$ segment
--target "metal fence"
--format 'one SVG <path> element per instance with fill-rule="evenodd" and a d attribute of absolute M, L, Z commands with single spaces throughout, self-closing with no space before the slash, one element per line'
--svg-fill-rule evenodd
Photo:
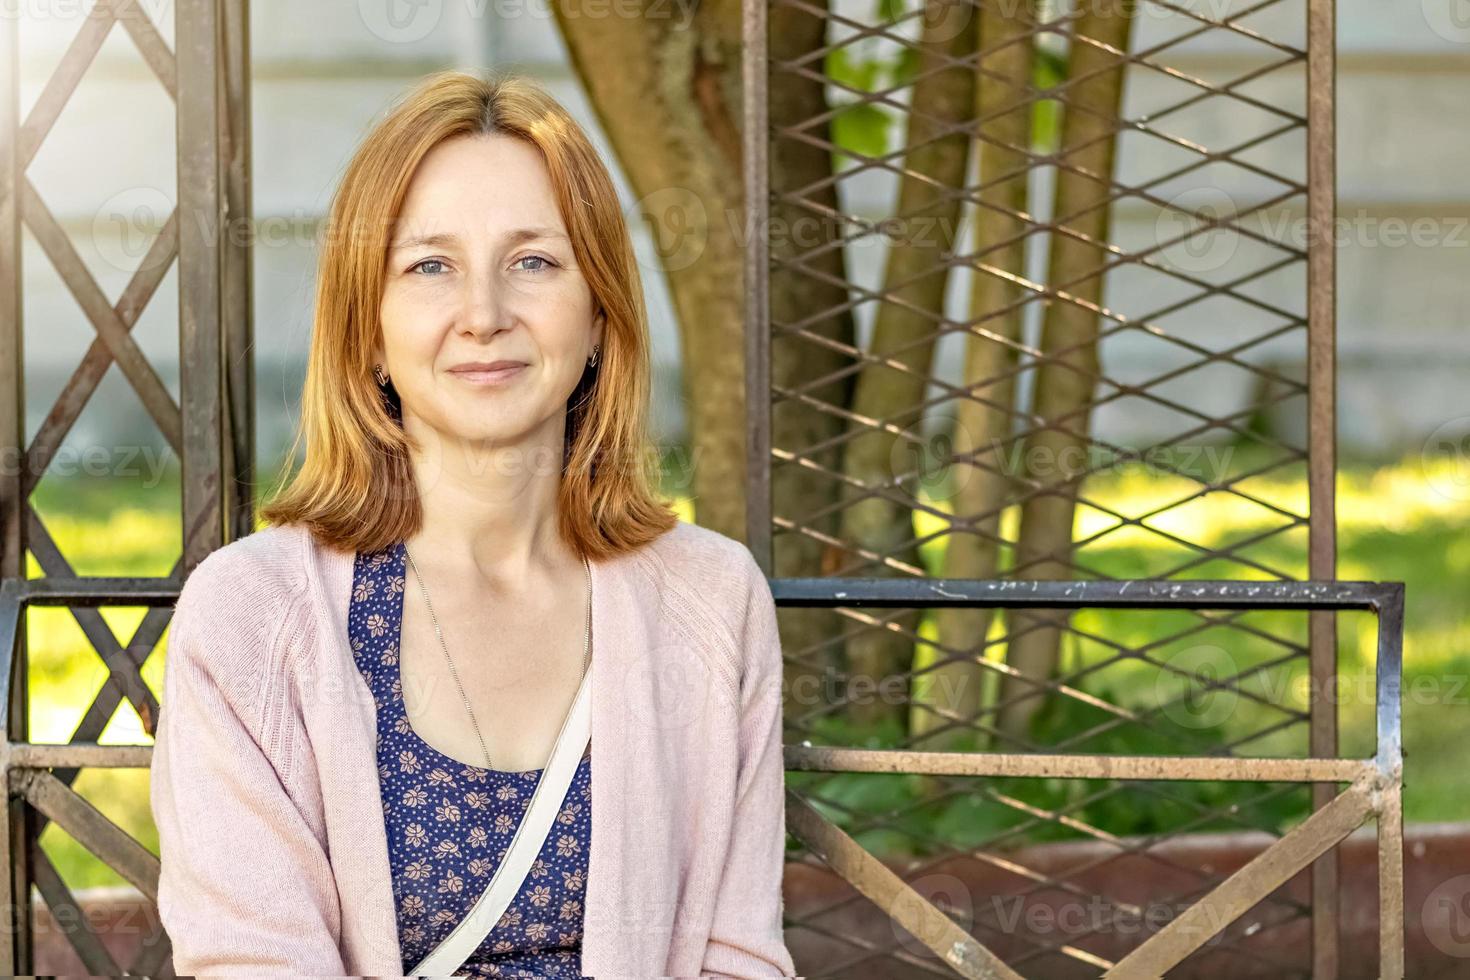
<path fill-rule="evenodd" d="M 1142 929 L 1143 907 L 1118 897 L 1110 882 L 1098 896 L 1110 919 L 1014 951 L 1009 963 L 905 880 L 923 877 L 949 855 L 906 862 L 902 876 L 862 847 L 822 809 L 844 819 L 854 809 L 825 799 L 820 782 L 803 794 L 788 788 L 788 829 L 804 846 L 960 976 L 1020 977 L 1014 962 L 1059 957 L 1108 976 L 1159 977 L 1205 947 L 1370 817 L 1378 821 L 1380 977 L 1403 976 L 1402 755 L 1400 699 L 1403 599 L 1402 585 L 1352 582 L 1290 582 L 1168 581 L 1078 582 L 848 579 L 839 584 L 815 578 L 776 580 L 772 590 L 781 608 L 826 607 L 853 611 L 899 608 L 939 608 L 1209 610 L 1370 610 L 1377 616 L 1377 751 L 1371 759 L 1018 753 L 929 752 L 799 744 L 786 746 L 787 770 L 819 773 L 919 774 L 951 778 L 964 792 L 989 793 L 971 780 L 986 777 L 1099 781 L 1105 794 L 1151 784 L 1199 780 L 1318 784 L 1332 793 L 1330 800 L 1233 874 L 1181 867 L 1191 887 L 1170 900 L 1187 906 L 1154 929 Z M 922 967 L 895 932 L 844 936 L 822 924 L 831 906 L 796 920 L 797 932 L 804 927 L 852 947 L 812 974 L 843 976 L 866 960 L 894 958 Z M 1003 864 L 1020 885 L 1005 892 L 1020 903 L 1057 890 L 1075 900 L 1089 894 L 1068 881 L 1085 869 L 1075 866 L 1059 872 L 1025 868 L 1003 849 L 975 857 Z M 1029 815 L 1040 821 L 1071 822 L 1113 845 L 1103 863 L 1156 848 L 1161 838 L 1127 842 L 1087 824 L 1068 811 L 1032 808 Z M 1116 962 L 1090 950 L 1088 937 L 1129 922 L 1145 937 Z M 883 812 L 848 821 L 867 831 L 895 815 Z M 1001 936 L 1000 923 L 974 921 Z M 1266 915 L 1263 919 L 1278 928 L 1285 919 Z M 1244 970 L 1220 970 L 1212 975 L 1244 975 Z M 1020 800 L 997 801 L 1021 809 Z"/>
<path fill-rule="evenodd" d="M 1397 652 L 1393 586 L 1335 583 L 1334 7 L 1332 0 L 859 2 L 851 0 L 748 0 L 744 7 L 749 542 L 781 602 L 790 766 L 812 772 L 792 792 L 793 831 L 813 853 L 918 936 L 951 968 L 973 975 L 1091 976 L 1104 969 L 1143 975 L 1198 948 L 1178 937 L 1211 916 L 1215 973 L 1337 976 L 1339 941 L 1337 830 L 1379 812 L 1384 864 L 1382 975 L 1400 970 L 1397 677 L 1378 674 L 1379 754 L 1372 763 L 1338 761 L 1337 701 L 1290 695 L 1290 679 L 1327 692 L 1337 679 L 1338 610 L 1374 606 L 1382 613 L 1379 656 Z M 916 875 L 960 858 L 988 866 L 1021 908 L 1056 897 L 1103 899 L 1112 916 L 1078 941 L 1024 937 L 968 907 L 948 920 L 852 841 L 858 838 Z M 1098 861 L 1060 871 L 1030 866 L 1017 841 L 1078 837 L 1177 872 L 1189 912 L 1136 948 L 1090 941 L 1142 912 L 1123 882 L 1098 882 Z M 836 900 L 792 917 L 793 936 L 817 945 L 834 976 L 933 968 L 905 941 Z M 1226 827 L 1263 831 L 1281 839 L 1240 877 L 1182 865 L 1165 854 L 1190 831 Z M 1225 695 L 1237 706 L 1214 732 L 1166 721 L 1190 691 Z M 1143 626 L 1071 615 L 1090 603 L 1118 609 L 1125 594 L 1154 597 Z M 1127 810 L 1164 811 L 1146 836 L 1125 840 L 1106 825 Z M 1250 782 L 1222 800 L 1182 792 L 1167 781 L 1212 779 Z M 980 777 L 1027 777 L 1064 790 L 1029 798 Z M 1185 692 L 1139 704 L 1126 691 L 1137 678 Z M 1007 952 L 991 956 L 953 920 L 969 917 Z M 846 779 L 851 771 L 926 774 L 920 783 Z M 1308 898 L 1276 886 L 1310 863 Z M 1244 451 L 1203 470 L 1189 460 L 1224 446 Z M 1229 920 L 1260 900 L 1248 928 L 1225 936 Z M 1267 949 L 1272 933 L 1291 936 L 1292 956 Z M 1108 496 L 1110 479 L 1142 492 Z"/>
<path fill-rule="evenodd" d="M 8 688 L 3 757 L 9 795 L 5 815 L 9 923 L 0 933 L 0 961 L 11 974 L 31 973 L 34 918 L 32 884 L 59 918 L 68 913 L 81 925 L 69 935 L 85 966 L 94 974 L 121 974 L 38 842 L 52 820 L 150 898 L 155 896 L 158 860 L 72 788 L 83 767 L 147 767 L 150 747 L 96 744 L 102 731 L 125 700 L 153 734 L 160 705 L 139 672 L 166 628 L 182 578 L 220 544 L 253 530 L 253 397 L 248 236 L 225 233 L 228 221 L 250 215 L 248 179 L 248 5 L 242 0 L 180 0 L 176 5 L 172 49 L 141 6 L 129 0 L 98 0 L 78 21 L 78 30 L 29 111 L 21 118 L 20 19 L 13 10 L 0 18 L 0 451 L 6 463 L 0 475 L 0 574 L 5 579 L 0 627 Z M 109 300 L 70 236 L 26 173 L 112 31 L 123 31 L 175 105 L 177 202 L 116 301 Z M 158 579 L 81 577 L 32 504 L 32 494 L 105 375 L 115 365 L 142 403 L 182 467 L 182 554 L 168 576 Z M 66 745 L 31 745 L 26 609 L 38 603 L 66 606 L 107 669 L 107 678 Z M 22 229 L 27 229 L 97 334 L 32 438 L 27 438 L 22 307 Z M 176 400 L 133 336 L 132 329 L 176 263 L 179 294 L 180 397 Z M 131 638 L 116 636 L 99 606 L 149 606 Z M 127 973 L 156 973 L 169 953 L 166 937 L 156 934 Z M 26 581 L 28 552 L 45 579 Z"/>

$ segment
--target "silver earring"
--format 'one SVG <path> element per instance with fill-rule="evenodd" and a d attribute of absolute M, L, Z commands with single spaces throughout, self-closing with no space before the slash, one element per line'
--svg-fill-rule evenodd
<path fill-rule="evenodd" d="M 386 385 L 388 381 L 388 377 L 384 371 L 382 365 L 375 365 L 373 370 L 376 381 L 381 386 Z"/>
<path fill-rule="evenodd" d="M 591 357 L 588 360 L 588 367 L 595 367 L 599 359 L 600 345 L 594 345 Z"/>

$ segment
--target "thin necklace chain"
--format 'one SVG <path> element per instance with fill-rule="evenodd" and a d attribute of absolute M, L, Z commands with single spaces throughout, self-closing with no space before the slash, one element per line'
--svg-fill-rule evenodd
<path fill-rule="evenodd" d="M 404 551 L 420 587 L 424 600 L 429 611 L 435 632 L 480 744 L 486 760 L 486 768 L 493 769 L 491 758 L 467 697 L 445 643 L 439 623 L 433 609 L 427 588 L 412 556 L 405 544 Z M 587 591 L 586 620 L 584 635 L 584 664 L 582 673 L 584 678 L 590 663 L 590 634 L 592 614 L 592 585 L 590 563 L 584 554 L 583 559 L 586 571 Z"/>

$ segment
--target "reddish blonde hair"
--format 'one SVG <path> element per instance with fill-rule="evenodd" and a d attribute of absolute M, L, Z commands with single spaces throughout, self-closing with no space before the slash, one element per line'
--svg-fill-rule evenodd
<path fill-rule="evenodd" d="M 678 516 L 657 494 L 658 461 L 648 436 L 647 421 L 651 384 L 650 347 L 641 282 L 629 234 L 610 175 L 580 126 L 553 97 L 524 77 L 494 74 L 484 79 L 457 71 L 430 75 L 372 129 L 352 159 L 333 200 L 319 263 L 314 324 L 299 421 L 290 457 L 306 442 L 304 464 L 260 512 L 269 524 L 303 524 L 323 542 L 347 550 L 373 551 L 413 535 L 422 524 L 421 506 L 409 462 L 410 441 L 372 374 L 389 237 L 417 165 L 436 144 L 459 135 L 500 134 L 517 137 L 541 150 L 577 262 L 606 318 L 598 365 L 585 374 L 568 402 L 567 449 L 558 496 L 559 530 L 578 554 L 596 560 L 636 549 L 674 526 Z"/>

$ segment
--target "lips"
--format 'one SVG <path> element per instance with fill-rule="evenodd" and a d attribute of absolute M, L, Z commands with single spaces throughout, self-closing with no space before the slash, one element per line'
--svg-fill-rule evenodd
<path fill-rule="evenodd" d="M 522 374 L 527 365 L 523 362 L 502 360 L 493 362 L 473 362 L 456 366 L 450 370 L 450 374 L 467 382 L 478 385 L 495 385 L 507 382 Z"/>
<path fill-rule="evenodd" d="M 490 362 L 466 362 L 449 369 L 453 372 L 476 373 L 483 373 L 525 366 L 524 362 L 503 359 Z"/>

